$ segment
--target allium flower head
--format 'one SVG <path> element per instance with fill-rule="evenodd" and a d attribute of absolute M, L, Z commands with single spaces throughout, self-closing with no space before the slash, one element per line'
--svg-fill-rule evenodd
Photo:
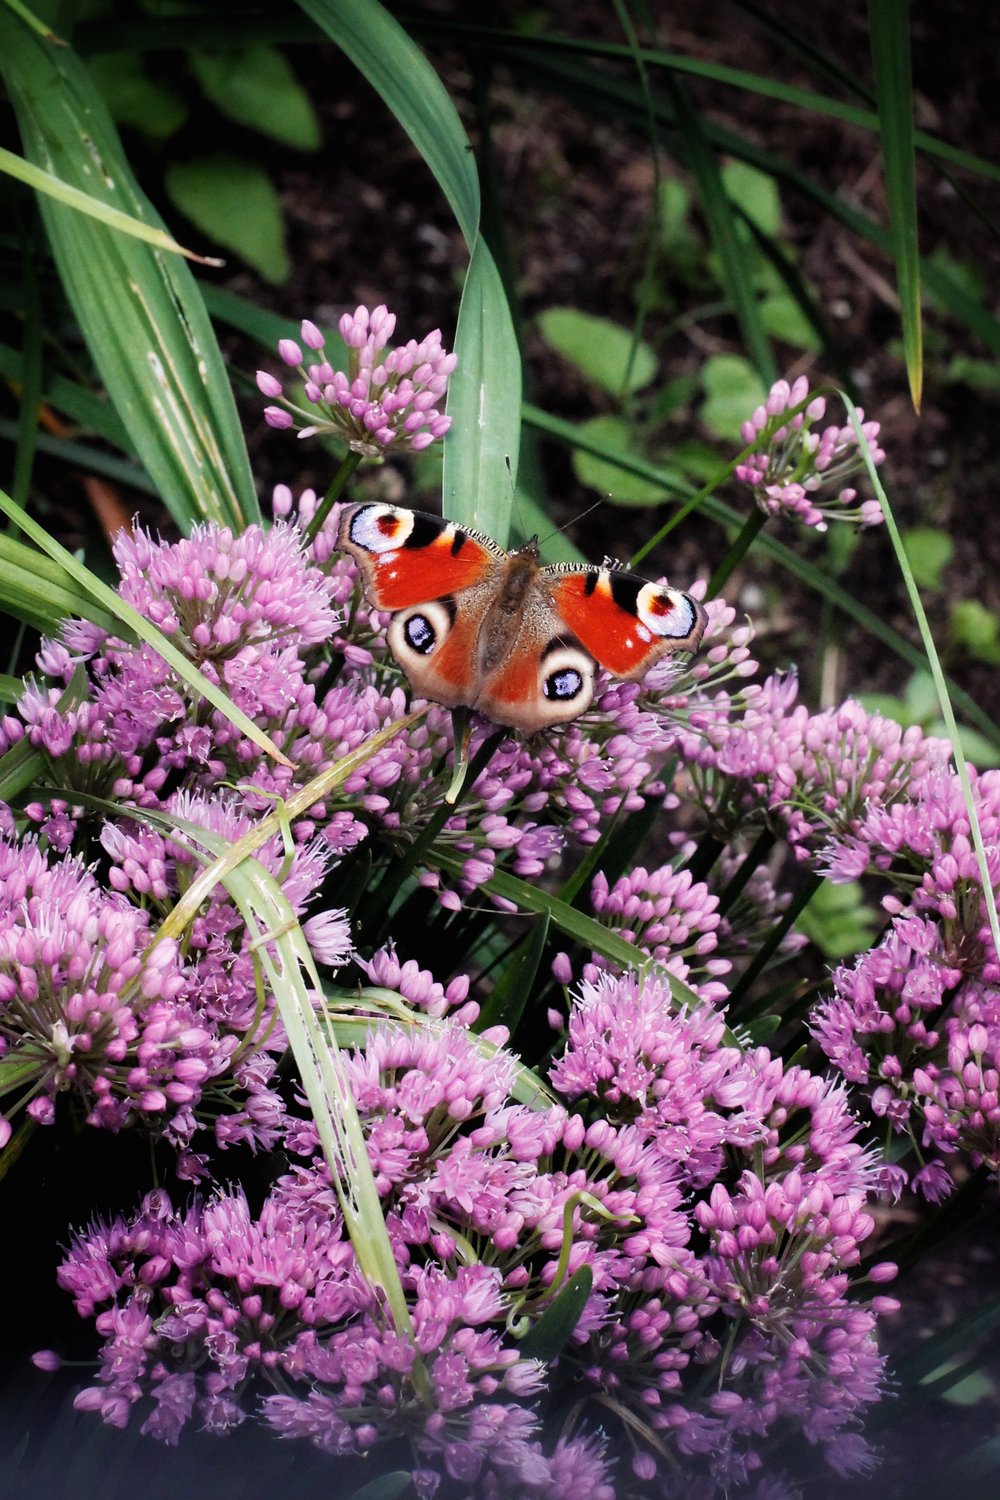
<path fill-rule="evenodd" d="M 808 383 L 803 375 L 790 386 L 784 379 L 774 383 L 765 402 L 742 427 L 744 443 L 755 446 L 752 454 L 734 470 L 737 478 L 751 487 L 758 507 L 768 516 L 784 511 L 821 531 L 826 529 L 827 519 L 847 520 L 866 525 L 880 524 L 883 515 L 877 500 L 857 503 L 857 491 L 844 482 L 862 467 L 862 458 L 852 426 L 828 426 L 818 432 L 812 429 L 825 415 L 826 401 L 819 395 L 810 400 Z M 861 426 L 876 465 L 884 459 L 884 453 L 876 445 L 880 424 L 872 421 Z M 819 490 L 836 491 L 830 498 L 820 499 Z"/>
<path fill-rule="evenodd" d="M 290 338 L 280 341 L 279 352 L 286 365 L 296 369 L 304 382 L 306 398 L 314 409 L 299 408 L 284 395 L 281 382 L 267 372 L 258 372 L 257 384 L 263 394 L 283 404 L 265 408 L 265 420 L 274 428 L 300 427 L 300 438 L 328 431 L 341 437 L 352 451 L 366 458 L 379 458 L 391 446 L 419 451 L 447 432 L 452 420 L 441 412 L 449 376 L 456 366 L 456 356 L 443 348 L 439 329 L 401 346 L 389 346 L 396 320 L 383 304 L 370 311 L 363 305 L 340 319 L 339 329 L 347 348 L 348 371 L 336 369 L 324 353 L 325 337 L 311 321 L 302 322 L 301 339 L 316 359 L 307 365 L 301 347 Z"/>

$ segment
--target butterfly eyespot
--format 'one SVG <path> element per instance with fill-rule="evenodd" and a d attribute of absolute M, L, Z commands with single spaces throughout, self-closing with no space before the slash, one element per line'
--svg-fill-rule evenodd
<path fill-rule="evenodd" d="M 423 670 L 423 663 L 438 651 L 447 637 L 454 622 L 450 601 L 429 601 L 393 615 L 387 634 L 388 644 L 397 661 L 406 670 Z"/>
<path fill-rule="evenodd" d="M 359 507 L 352 515 L 349 523 L 348 540 L 372 554 L 376 555 L 397 549 L 405 544 L 413 530 L 415 513 L 387 505 L 372 504 Z"/>
<path fill-rule="evenodd" d="M 436 632 L 427 617 L 421 614 L 416 614 L 408 617 L 403 626 L 403 633 L 407 642 L 413 650 L 423 655 L 429 654 L 433 649 L 436 642 Z"/>
<path fill-rule="evenodd" d="M 584 683 L 581 673 L 572 667 L 567 667 L 546 676 L 543 689 L 546 698 L 558 702 L 572 701 L 581 693 Z"/>

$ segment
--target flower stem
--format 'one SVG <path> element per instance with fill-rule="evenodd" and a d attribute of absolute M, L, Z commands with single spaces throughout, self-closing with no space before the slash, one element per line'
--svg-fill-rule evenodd
<path fill-rule="evenodd" d="M 353 451 L 349 451 L 342 461 L 340 466 L 319 507 L 306 528 L 305 535 L 307 543 L 312 542 L 323 525 L 333 506 L 339 499 L 348 481 L 360 463 L 363 456 Z"/>
<path fill-rule="evenodd" d="M 755 510 L 747 518 L 738 536 L 709 580 L 705 596 L 710 599 L 715 597 L 723 587 L 750 547 L 765 524 L 767 517 L 759 511 Z"/>

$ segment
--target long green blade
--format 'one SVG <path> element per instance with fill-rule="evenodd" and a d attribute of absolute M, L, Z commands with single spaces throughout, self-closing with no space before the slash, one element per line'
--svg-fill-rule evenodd
<path fill-rule="evenodd" d="M 221 356 L 195 281 L 185 263 L 45 195 L 38 200 L 58 271 L 97 368 L 142 461 L 178 524 L 186 531 L 195 520 L 210 519 L 239 528 L 260 516 L 246 450 Z M 44 39 L 6 6 L 0 6 L 0 67 L 16 113 L 27 158 L 42 170 L 110 207 L 157 228 L 164 227 L 133 178 L 105 106 L 74 51 Z"/>
<path fill-rule="evenodd" d="M 144 222 L 68 184 L 4 148 L 0 148 L 0 171 L 21 181 L 35 190 L 52 198 L 111 227 L 159 249 L 204 262 L 206 258 L 197 255 L 179 244 L 166 230 Z M 216 261 L 209 261 L 213 264 L 222 264 Z"/>
<path fill-rule="evenodd" d="M 907 0 L 869 0 L 870 39 L 874 68 L 885 180 L 890 212 L 891 239 L 901 308 L 904 354 L 914 408 L 920 409 L 922 388 L 922 336 L 912 91 Z"/>
<path fill-rule="evenodd" d="M 461 524 L 477 526 L 505 544 L 509 533 L 520 435 L 520 359 L 509 306 L 491 252 L 479 236 L 480 190 L 471 147 L 457 111 L 436 73 L 410 36 L 376 0 L 298 0 L 301 7 L 343 49 L 384 100 L 431 169 L 455 214 L 471 254 L 454 345 L 459 364 L 450 384 L 448 409 L 454 424 L 444 443 L 444 513 Z"/>
<path fill-rule="evenodd" d="M 185 682 L 197 698 L 205 698 L 266 754 L 285 766 L 291 764 L 269 736 L 232 702 L 228 695 L 206 677 L 154 626 L 87 568 L 0 490 L 0 510 L 68 576 L 71 586 L 76 584 L 85 596 L 96 602 L 99 611 L 124 625 L 126 629 L 149 644 Z M 78 610 L 87 619 L 95 614 L 88 606 Z"/>

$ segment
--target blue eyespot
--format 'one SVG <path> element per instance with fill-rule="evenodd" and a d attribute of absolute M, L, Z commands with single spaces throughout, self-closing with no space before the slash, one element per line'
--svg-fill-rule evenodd
<path fill-rule="evenodd" d="M 571 668 L 563 668 L 546 678 L 543 691 L 546 698 L 559 702 L 571 701 L 579 695 L 583 686 L 583 678 L 579 671 Z"/>
<path fill-rule="evenodd" d="M 409 646 L 419 654 L 427 655 L 432 651 L 436 643 L 436 634 L 429 620 L 424 615 L 416 614 L 406 620 L 404 627 L 404 635 Z"/>

